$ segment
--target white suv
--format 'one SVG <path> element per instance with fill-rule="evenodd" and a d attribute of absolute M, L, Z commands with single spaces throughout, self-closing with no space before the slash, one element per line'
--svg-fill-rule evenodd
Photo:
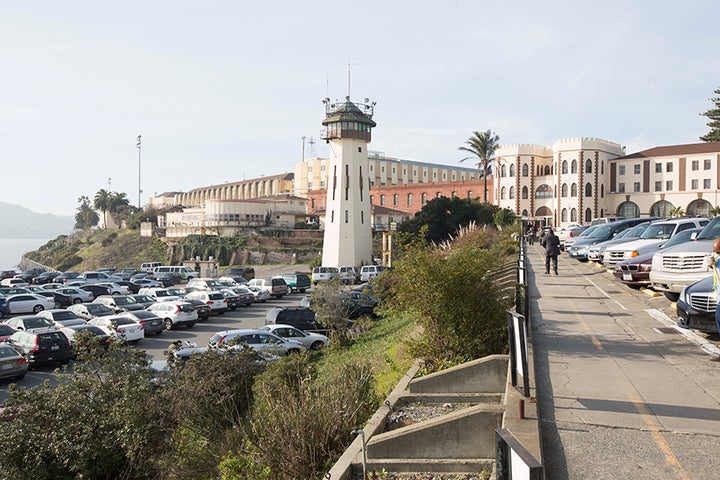
<path fill-rule="evenodd" d="M 620 262 L 632 258 L 657 250 L 659 245 L 671 238 L 677 233 L 682 231 L 706 226 L 710 220 L 706 218 L 677 218 L 679 219 L 663 220 L 652 222 L 637 239 L 608 247 L 603 254 L 603 264 L 607 267 L 611 267 Z"/>

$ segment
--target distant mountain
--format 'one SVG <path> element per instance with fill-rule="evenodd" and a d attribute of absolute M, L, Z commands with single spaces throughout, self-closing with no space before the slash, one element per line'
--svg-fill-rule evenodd
<path fill-rule="evenodd" d="M 37 239 L 54 238 L 59 235 L 72 233 L 74 224 L 74 216 L 61 216 L 50 214 L 39 214 L 32 211 L 19 205 L 0 202 L 0 238 L 8 238 L 17 239 L 30 238 Z"/>

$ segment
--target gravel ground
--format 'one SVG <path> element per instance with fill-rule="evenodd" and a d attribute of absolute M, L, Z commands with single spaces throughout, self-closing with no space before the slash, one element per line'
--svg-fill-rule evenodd
<path fill-rule="evenodd" d="M 468 403 L 421 404 L 417 403 L 398 403 L 387 416 L 386 431 L 394 430 L 409 425 L 448 414 L 452 412 L 472 406 L 474 404 Z"/>

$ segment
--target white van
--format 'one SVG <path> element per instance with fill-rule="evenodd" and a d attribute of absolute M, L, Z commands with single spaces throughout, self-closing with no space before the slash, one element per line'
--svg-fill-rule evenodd
<path fill-rule="evenodd" d="M 322 281 L 329 281 L 335 278 L 339 278 L 339 273 L 338 268 L 334 267 L 314 267 L 312 271 L 312 283 L 315 285 Z"/>
<path fill-rule="evenodd" d="M 141 264 L 140 272 L 144 272 L 149 273 L 153 273 L 153 269 L 155 268 L 164 265 L 160 262 L 146 262 Z"/>
<path fill-rule="evenodd" d="M 153 275 L 156 279 L 164 275 L 170 274 L 174 276 L 178 276 L 182 280 L 189 280 L 195 278 L 199 276 L 197 272 L 187 266 L 158 266 L 154 267 L 152 271 Z"/>
<path fill-rule="evenodd" d="M 367 265 L 361 267 L 360 276 L 360 282 L 366 282 L 376 277 L 382 273 L 387 267 L 376 265 Z"/>
<path fill-rule="evenodd" d="M 360 275 L 358 269 L 354 266 L 340 266 L 339 269 L 339 276 L 341 281 L 346 284 L 354 284 L 359 281 Z"/>

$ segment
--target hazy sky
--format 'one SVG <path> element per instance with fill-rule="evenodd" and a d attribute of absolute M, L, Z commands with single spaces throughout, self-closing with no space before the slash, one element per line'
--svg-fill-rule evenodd
<path fill-rule="evenodd" d="M 212 1 L 127 1 L 119 2 L 35 0 L 0 3 L 0 155 L 2 166 L 0 201 L 19 204 L 40 213 L 74 214 L 80 195 L 92 196 L 102 188 L 125 192 L 134 205 L 138 199 L 138 134 L 142 134 L 142 201 L 155 194 L 293 171 L 293 164 L 301 159 L 302 136 L 318 138 L 324 116 L 323 98 L 342 99 L 348 94 L 348 62 L 351 98 L 377 101 L 372 149 L 397 158 L 453 165 L 464 156 L 458 149 L 474 130 L 495 130 L 503 144 L 530 143 L 549 145 L 558 138 L 599 137 L 626 145 L 629 153 L 658 145 L 694 143 L 708 130 L 700 113 L 710 108 L 713 90 L 720 87 L 720 63 L 717 1 L 467 1 Z M 326 144 L 316 142 L 316 155 L 327 156 Z"/>

